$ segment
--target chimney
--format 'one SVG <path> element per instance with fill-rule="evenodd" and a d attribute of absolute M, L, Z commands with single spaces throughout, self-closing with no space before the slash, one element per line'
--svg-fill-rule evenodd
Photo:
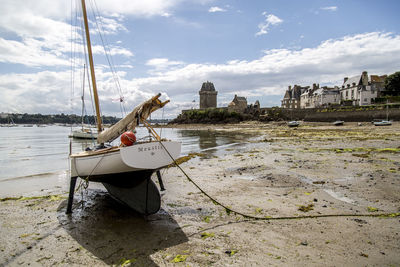
<path fill-rule="evenodd" d="M 289 84 L 288 89 L 289 90 L 291 90 L 291 86 Z"/>
<path fill-rule="evenodd" d="M 368 75 L 367 71 L 363 71 L 362 74 L 362 84 L 363 86 L 367 86 L 368 84 Z"/>
<path fill-rule="evenodd" d="M 344 82 L 345 84 L 348 79 L 348 77 L 344 77 Z"/>

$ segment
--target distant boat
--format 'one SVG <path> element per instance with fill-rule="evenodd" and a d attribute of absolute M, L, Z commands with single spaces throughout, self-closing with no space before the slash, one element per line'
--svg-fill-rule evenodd
<path fill-rule="evenodd" d="M 289 123 L 288 121 L 288 126 L 291 127 L 298 127 L 300 123 L 297 121 L 290 121 Z"/>
<path fill-rule="evenodd" d="M 386 120 L 374 120 L 373 123 L 375 126 L 388 126 L 392 125 L 392 123 L 388 118 L 388 101 L 387 99 L 386 108 Z"/>
<path fill-rule="evenodd" d="M 85 75 L 86 65 L 84 64 L 83 72 L 82 87 L 82 93 L 81 100 L 82 104 L 81 125 L 81 129 L 73 130 L 69 136 L 70 138 L 79 139 L 97 139 L 98 134 L 96 129 L 92 129 L 89 124 L 89 128 L 85 126 L 84 122 L 85 104 L 85 94 L 84 96 L 85 90 Z"/>
<path fill-rule="evenodd" d="M 71 134 L 68 136 L 70 137 L 78 139 L 97 139 L 98 135 L 97 131 L 93 129 L 89 128 L 86 128 L 82 127 L 82 128 L 77 130 L 73 130 Z"/>
<path fill-rule="evenodd" d="M 379 121 L 375 121 L 372 123 L 376 126 L 388 126 L 392 125 L 392 122 L 388 120 L 383 120 Z"/>
<path fill-rule="evenodd" d="M 16 127 L 19 125 L 15 124 L 12 117 L 9 113 L 7 117 L 8 119 L 8 124 L 2 126 L 9 127 Z"/>
<path fill-rule="evenodd" d="M 333 122 L 333 125 L 338 126 L 340 126 L 344 124 L 344 121 L 340 120 L 336 120 L 338 121 Z"/>
<path fill-rule="evenodd" d="M 81 0 L 83 19 L 86 36 L 87 52 L 90 69 L 91 87 L 93 92 L 92 96 L 94 101 L 97 121 L 97 147 L 69 155 L 71 163 L 71 175 L 69 196 L 66 213 L 71 213 L 76 182 L 78 177 L 87 181 L 100 182 L 114 198 L 124 203 L 141 214 L 152 214 L 159 211 L 161 203 L 160 194 L 156 185 L 151 178 L 152 174 L 156 171 L 162 189 L 162 183 L 159 170 L 174 162 L 181 153 L 181 142 L 162 139 L 146 121 L 150 114 L 166 105 L 170 100 L 163 102 L 159 101 L 160 93 L 139 105 L 130 113 L 107 130 L 103 130 L 99 99 L 97 89 L 88 22 L 85 0 Z M 147 127 L 153 138 L 149 140 L 136 141 L 133 131 L 140 122 Z M 121 135 L 121 146 L 113 146 L 109 144 Z"/>

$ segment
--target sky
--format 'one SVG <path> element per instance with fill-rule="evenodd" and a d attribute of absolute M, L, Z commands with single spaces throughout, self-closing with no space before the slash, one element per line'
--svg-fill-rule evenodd
<path fill-rule="evenodd" d="M 284 94 L 289 85 L 311 86 L 314 82 L 324 86 L 342 86 L 343 78 L 360 75 L 362 71 L 377 75 L 390 74 L 400 70 L 400 0 L 279 0 L 111 0 L 86 0 L 102 114 L 122 117 L 119 99 L 123 98 L 125 111 L 129 111 L 142 101 L 160 92 L 162 100 L 169 99 L 170 103 L 162 110 L 155 113 L 152 118 L 174 118 L 184 109 L 199 108 L 199 91 L 203 82 L 212 81 L 218 93 L 217 102 L 219 107 L 227 106 L 235 94 L 246 97 L 249 104 L 259 100 L 262 107 L 280 106 Z M 83 54 L 80 26 L 81 21 L 77 16 L 81 9 L 74 0 L 11 0 L 0 0 L 0 112 L 55 114 L 80 114 L 83 80 L 83 60 L 76 57 Z M 92 114 L 93 108 L 90 99 L 90 93 L 85 90 L 85 113 Z M 107 61 L 102 43 L 106 43 L 109 56 Z M 112 62 L 113 69 L 108 68 L 108 61 Z M 98 31 L 102 32 L 102 39 L 98 37 Z"/>

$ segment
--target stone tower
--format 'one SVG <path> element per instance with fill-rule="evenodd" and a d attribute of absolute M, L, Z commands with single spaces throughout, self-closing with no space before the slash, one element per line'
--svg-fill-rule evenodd
<path fill-rule="evenodd" d="M 208 81 L 203 83 L 200 92 L 199 90 L 200 100 L 200 109 L 212 108 L 216 108 L 217 106 L 217 90 L 216 92 L 214 85 L 210 82 Z"/>

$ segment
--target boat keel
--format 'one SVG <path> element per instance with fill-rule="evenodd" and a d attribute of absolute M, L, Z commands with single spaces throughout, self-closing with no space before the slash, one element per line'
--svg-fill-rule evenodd
<path fill-rule="evenodd" d="M 159 211 L 161 204 L 161 197 L 158 189 L 155 183 L 151 179 L 151 175 L 137 179 L 135 179 L 139 181 L 133 186 L 126 187 L 116 184 L 102 183 L 112 197 L 121 202 L 125 204 L 137 212 L 141 214 L 148 215 L 153 214 Z"/>
<path fill-rule="evenodd" d="M 91 177 L 88 181 L 97 182 L 101 182 L 113 198 L 125 204 L 139 213 L 147 215 L 153 214 L 159 211 L 161 204 L 161 197 L 157 185 L 150 179 L 155 170 L 142 170 L 144 171 L 139 171 L 124 173 Z M 70 184 L 70 188 L 66 212 L 66 214 L 72 213 L 72 207 L 76 183 L 78 177 L 71 177 Z M 159 169 L 156 172 L 161 191 L 165 190 Z"/>

